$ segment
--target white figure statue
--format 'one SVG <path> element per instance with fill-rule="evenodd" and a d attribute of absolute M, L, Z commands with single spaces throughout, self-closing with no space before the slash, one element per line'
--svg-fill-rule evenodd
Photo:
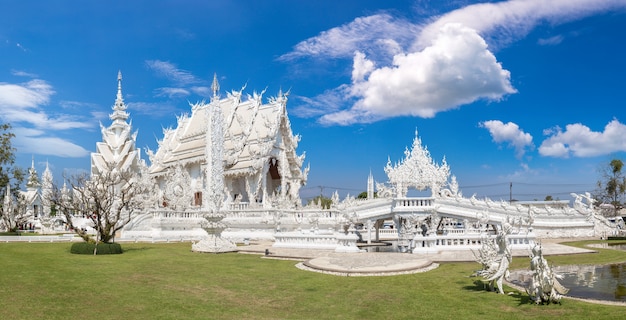
<path fill-rule="evenodd" d="M 502 281 L 509 276 L 509 272 L 508 267 L 512 260 L 512 254 L 508 244 L 507 235 L 510 234 L 512 228 L 509 224 L 505 222 L 500 229 L 496 238 L 495 244 L 487 239 L 483 239 L 483 245 L 476 257 L 478 262 L 483 266 L 483 269 L 476 272 L 475 275 L 481 276 L 489 282 L 490 290 L 494 290 L 496 285 L 500 294 L 504 294 L 502 286 Z"/>
<path fill-rule="evenodd" d="M 533 273 L 531 281 L 529 286 L 526 290 L 530 297 L 536 304 L 551 303 L 560 303 L 562 296 L 568 293 L 569 289 L 568 289 L 561 285 L 558 279 L 562 279 L 562 276 L 554 273 L 542 254 L 542 250 L 540 245 L 535 245 L 532 250 L 530 268 Z"/>

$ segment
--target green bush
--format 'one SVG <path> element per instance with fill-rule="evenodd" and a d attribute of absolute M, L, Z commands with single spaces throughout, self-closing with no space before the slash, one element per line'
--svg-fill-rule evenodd
<path fill-rule="evenodd" d="M 112 254 L 119 254 L 123 253 L 123 251 L 120 244 L 116 243 L 97 243 L 97 255 Z M 96 244 L 94 243 L 82 242 L 77 243 L 73 243 L 70 252 L 73 254 L 89 254 L 93 255 Z"/>

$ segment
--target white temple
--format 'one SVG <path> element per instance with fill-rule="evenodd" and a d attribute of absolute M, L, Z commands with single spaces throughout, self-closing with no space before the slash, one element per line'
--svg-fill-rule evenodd
<path fill-rule="evenodd" d="M 300 206 L 299 189 L 306 183 L 308 169 L 302 170 L 304 155 L 299 155 L 295 152 L 301 136 L 292 134 L 291 128 L 286 109 L 287 95 L 279 92 L 277 96 L 270 98 L 267 104 L 263 103 L 263 93 L 250 95 L 242 101 L 242 91 L 233 91 L 224 98 L 219 97 L 219 85 L 215 76 L 213 83 L 213 97 L 209 103 L 198 103 L 191 106 L 191 114 L 179 115 L 176 129 L 164 129 L 164 138 L 158 142 L 157 152 L 148 151 L 151 164 L 149 171 L 164 192 L 162 204 L 164 208 L 178 196 L 168 193 L 171 174 L 176 174 L 177 166 L 183 167 L 182 179 L 189 182 L 175 186 L 189 200 L 178 207 L 190 206 L 210 210 L 221 209 L 215 198 L 219 196 L 225 205 L 244 202 L 254 206 L 270 207 L 272 201 L 278 201 L 295 207 Z"/>
<path fill-rule="evenodd" d="M 264 101 L 264 92 L 243 96 L 243 90 L 231 91 L 222 98 L 216 75 L 212 83 L 213 95 L 209 102 L 201 102 L 191 105 L 190 113 L 178 116 L 176 127 L 165 129 L 156 151 L 146 150 L 151 164 L 146 165 L 135 145 L 137 133 L 132 133 L 122 95 L 121 78 L 119 73 L 117 94 L 109 127 L 101 126 L 103 141 L 98 143 L 91 157 L 91 173 L 107 170 L 133 170 L 155 187 L 143 199 L 144 207 L 122 231 L 120 238 L 135 240 L 197 240 L 207 235 L 201 225 L 208 214 L 223 216 L 224 229 L 221 235 L 234 241 L 250 239 L 266 239 L 275 241 L 274 246 L 319 249 L 334 249 L 339 252 L 357 252 L 356 241 L 373 242 L 382 238 L 398 240 L 399 246 L 410 252 L 431 252 L 458 248 L 478 249 L 485 238 L 494 236 L 498 226 L 508 223 L 513 228 L 508 238 L 512 246 L 531 246 L 537 238 L 580 237 L 603 237 L 615 233 L 616 225 L 599 215 L 589 194 L 575 196 L 572 207 L 561 202 L 557 207 L 542 202 L 522 204 L 463 196 L 457 182 L 444 158 L 440 164 L 434 162 L 416 132 L 412 147 L 405 150 L 405 157 L 395 164 L 388 159 L 385 171 L 388 179 L 386 183 L 375 183 L 371 171 L 367 179 L 367 199 L 348 197 L 342 201 L 335 192 L 330 209 L 317 204 L 302 205 L 299 195 L 300 188 L 306 184 L 309 167 L 303 168 L 305 155 L 296 152 L 301 136 L 293 134 L 286 108 L 288 94 L 281 93 Z M 408 197 L 410 189 L 432 191 L 428 197 Z M 393 222 L 393 229 L 383 229 L 383 224 Z"/>
<path fill-rule="evenodd" d="M 303 170 L 304 154 L 298 155 L 296 150 L 300 137 L 292 133 L 286 109 L 287 95 L 280 92 L 263 104 L 263 92 L 242 99 L 243 89 L 228 93 L 224 99 L 220 97 L 219 84 L 215 75 L 212 86 L 213 96 L 209 103 L 203 102 L 191 105 L 191 113 L 179 116 L 176 128 L 164 129 L 164 138 L 158 141 L 158 151 L 147 150 L 151 165 L 147 173 L 157 186 L 144 213 L 129 224 L 123 233 L 123 237 L 164 236 L 169 235 L 183 237 L 198 235 L 197 221 L 207 212 L 231 211 L 235 208 L 248 208 L 256 210 L 265 210 L 274 208 L 291 209 L 301 207 L 299 188 L 306 183 L 308 168 Z M 109 150 L 103 147 L 98 150 Z"/>

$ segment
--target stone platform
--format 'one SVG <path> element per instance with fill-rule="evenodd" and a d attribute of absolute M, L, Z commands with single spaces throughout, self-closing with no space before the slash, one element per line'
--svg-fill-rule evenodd
<path fill-rule="evenodd" d="M 273 241 L 262 241 L 245 246 L 238 247 L 240 253 L 257 254 L 262 255 L 266 258 L 297 260 L 302 261 L 297 266 L 304 270 L 347 276 L 357 276 L 390 275 L 424 272 L 436 268 L 439 262 L 465 261 L 474 262 L 475 258 L 471 250 L 448 250 L 435 253 L 421 254 L 386 252 L 336 253 L 332 250 L 298 249 L 272 247 Z M 594 252 L 594 250 L 577 248 L 557 243 L 566 239 L 551 239 L 542 241 L 544 255 L 564 255 Z M 530 253 L 530 248 L 526 250 L 513 250 L 513 256 L 518 257 L 528 257 Z"/>
<path fill-rule="evenodd" d="M 318 272 L 346 276 L 375 276 L 405 274 L 415 273 L 429 271 L 439 266 L 430 260 L 416 257 L 412 254 L 394 253 L 361 253 L 341 254 L 335 253 L 325 256 L 316 258 L 300 263 L 297 267 L 301 269 Z"/>

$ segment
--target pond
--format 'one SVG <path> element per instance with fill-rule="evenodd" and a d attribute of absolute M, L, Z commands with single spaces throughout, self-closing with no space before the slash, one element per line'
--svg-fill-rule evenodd
<path fill-rule="evenodd" d="M 554 271 L 558 274 L 562 275 L 561 284 L 570 290 L 567 296 L 590 299 L 626 302 L 626 264 L 623 263 L 619 264 L 597 265 L 580 265 L 558 266 L 554 267 Z M 530 270 L 516 270 L 511 272 L 510 281 L 520 286 L 527 287 L 530 281 L 531 275 Z M 616 245 L 610 245 L 603 243 L 595 247 L 600 247 L 621 250 L 626 250 L 626 244 Z M 550 262 L 549 256 L 545 258 Z"/>

